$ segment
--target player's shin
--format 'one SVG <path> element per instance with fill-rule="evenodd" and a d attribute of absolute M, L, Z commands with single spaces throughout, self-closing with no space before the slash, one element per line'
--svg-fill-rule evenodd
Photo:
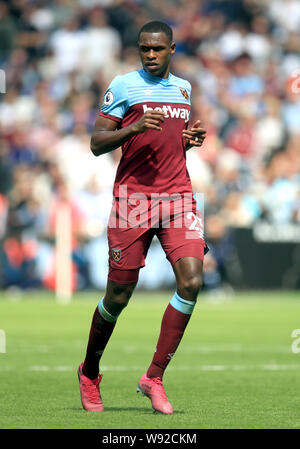
<path fill-rule="evenodd" d="M 99 363 L 102 355 L 112 333 L 119 315 L 115 316 L 111 315 L 105 308 L 103 304 L 103 298 L 102 298 L 95 310 L 92 321 L 89 336 L 86 352 L 86 354 L 82 369 L 84 375 L 91 379 L 95 379 L 99 373 Z"/>
<path fill-rule="evenodd" d="M 184 300 L 176 292 L 167 307 L 163 316 L 162 320 L 160 333 L 155 353 L 151 364 L 147 372 L 147 377 L 158 377 L 162 379 L 165 370 L 176 351 L 181 340 L 194 308 L 196 302 Z"/>

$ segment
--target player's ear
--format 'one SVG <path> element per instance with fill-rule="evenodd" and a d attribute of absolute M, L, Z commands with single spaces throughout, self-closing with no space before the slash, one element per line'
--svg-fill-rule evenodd
<path fill-rule="evenodd" d="M 170 47 L 171 49 L 171 54 L 173 55 L 175 53 L 176 49 L 176 43 L 174 42 L 172 42 Z"/>

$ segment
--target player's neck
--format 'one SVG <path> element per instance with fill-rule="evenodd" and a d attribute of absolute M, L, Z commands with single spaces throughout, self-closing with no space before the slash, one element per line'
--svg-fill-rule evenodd
<path fill-rule="evenodd" d="M 170 75 L 170 70 L 168 67 L 165 72 L 166 73 L 161 74 L 160 77 L 160 78 L 164 79 L 168 79 Z"/>

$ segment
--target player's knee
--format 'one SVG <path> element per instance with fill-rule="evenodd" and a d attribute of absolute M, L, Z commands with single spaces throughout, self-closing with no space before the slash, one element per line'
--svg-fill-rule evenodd
<path fill-rule="evenodd" d="M 184 279 L 182 279 L 178 286 L 178 291 L 179 295 L 185 299 L 192 301 L 196 301 L 197 300 L 197 296 L 202 286 L 202 277 L 200 274 L 196 274 Z"/>
<path fill-rule="evenodd" d="M 119 312 L 120 311 L 124 308 L 126 307 L 133 292 L 136 284 L 121 285 L 115 283 L 111 289 L 108 295 L 106 295 L 106 299 L 107 307 L 111 310 L 115 312 Z"/>
<path fill-rule="evenodd" d="M 132 291 L 126 289 L 116 294 L 112 297 L 111 302 L 115 304 L 117 306 L 122 307 L 122 308 L 127 306 L 130 298 L 132 294 Z"/>

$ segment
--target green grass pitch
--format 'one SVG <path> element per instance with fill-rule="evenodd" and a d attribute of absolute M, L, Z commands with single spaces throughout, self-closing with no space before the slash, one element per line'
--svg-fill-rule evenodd
<path fill-rule="evenodd" d="M 201 295 L 178 351 L 167 369 L 164 379 L 166 391 L 175 411 L 172 416 L 153 414 L 149 399 L 136 394 L 136 383 L 151 361 L 159 331 L 162 314 L 172 293 L 145 293 L 136 291 L 129 305 L 122 313 L 102 359 L 103 380 L 101 388 L 105 409 L 104 413 L 85 412 L 81 407 L 76 369 L 84 357 L 91 317 L 100 295 L 96 293 L 76 294 L 70 305 L 61 305 L 48 293 L 36 293 L 15 298 L 0 294 L 0 327 L 6 334 L 6 353 L 0 353 L 0 428 L 63 428 L 130 429 L 277 428 L 300 428 L 300 375 L 300 353 L 292 350 L 292 331 L 300 328 L 300 294 L 295 292 L 239 293 L 214 301 L 212 297 Z"/>

